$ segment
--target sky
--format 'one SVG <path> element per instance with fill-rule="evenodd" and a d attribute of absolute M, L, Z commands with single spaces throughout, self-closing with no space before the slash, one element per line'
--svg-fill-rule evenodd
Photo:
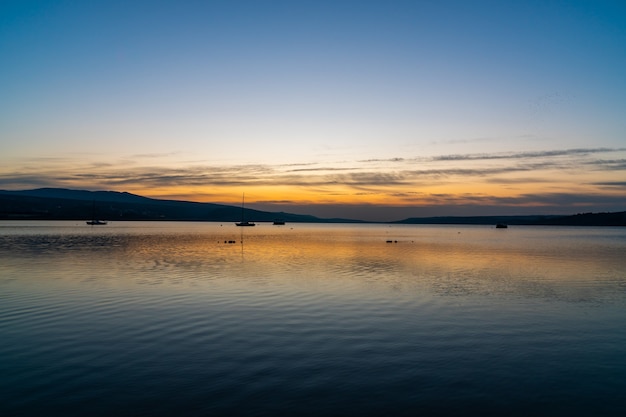
<path fill-rule="evenodd" d="M 551 214 L 626 210 L 626 1 L 613 1 L 419 1 L 237 1 L 54 1 L 4 0 L 0 2 L 0 189 L 17 190 L 45 187 L 123 191 L 156 198 L 238 204 L 245 192 L 247 208 L 382 221 L 425 216 Z"/>

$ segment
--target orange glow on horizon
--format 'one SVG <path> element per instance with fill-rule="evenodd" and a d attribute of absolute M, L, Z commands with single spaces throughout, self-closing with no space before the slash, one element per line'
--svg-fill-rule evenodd
<path fill-rule="evenodd" d="M 247 208 L 287 210 L 289 206 L 323 206 L 431 207 L 488 206 L 528 207 L 593 206 L 609 200 L 614 206 L 623 199 L 622 161 L 626 151 L 620 149 L 603 152 L 588 153 L 576 149 L 553 157 L 549 151 L 538 157 L 471 154 L 454 158 L 438 157 L 409 160 L 349 160 L 332 163 L 245 165 L 188 165 L 182 162 L 142 165 L 132 162 L 117 165 L 86 160 L 75 162 L 66 158 L 30 162 L 19 167 L 19 178 L 25 178 L 24 183 L 14 182 L 12 189 L 29 189 L 31 177 L 47 178 L 46 186 L 63 188 L 127 192 L 151 198 L 234 205 L 239 206 L 244 192 Z M 10 177 L 15 173 L 5 167 L 3 175 Z"/>
<path fill-rule="evenodd" d="M 292 205 L 365 205 L 388 206 L 425 206 L 457 204 L 481 204 L 485 202 L 495 204 L 498 199 L 513 199 L 529 195 L 539 195 L 546 192 L 567 192 L 571 190 L 571 186 L 555 182 L 502 184 L 496 183 L 440 184 L 419 187 L 403 186 L 377 186 L 370 189 L 358 190 L 339 183 L 311 189 L 286 186 L 276 186 L 218 187 L 186 188 L 134 189 L 128 192 L 152 198 L 235 205 L 240 205 L 244 192 L 246 206 L 253 209 L 255 204 Z M 581 185 L 581 189 L 587 188 L 589 192 L 593 192 L 593 187 L 585 187 Z M 541 202 L 532 205 L 542 206 Z"/>

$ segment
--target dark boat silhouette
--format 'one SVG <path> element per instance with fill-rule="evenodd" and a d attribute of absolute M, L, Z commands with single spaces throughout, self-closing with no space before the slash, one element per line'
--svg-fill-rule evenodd
<path fill-rule="evenodd" d="M 93 202 L 92 213 L 92 220 L 86 221 L 86 224 L 89 225 L 107 225 L 107 221 L 100 220 L 96 218 L 96 210 L 95 201 Z"/>
<path fill-rule="evenodd" d="M 240 226 L 247 227 L 255 226 L 255 223 L 253 222 L 245 221 L 244 218 L 244 194 L 242 194 L 242 199 L 241 218 L 241 222 L 236 223 L 235 222 L 236 226 Z"/>

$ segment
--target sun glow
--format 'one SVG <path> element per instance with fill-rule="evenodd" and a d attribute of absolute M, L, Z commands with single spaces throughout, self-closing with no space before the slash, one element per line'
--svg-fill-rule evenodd
<path fill-rule="evenodd" d="M 467 9 L 403 1 L 401 8 L 382 2 L 341 12 L 335 1 L 256 6 L 242 14 L 236 2 L 195 2 L 182 9 L 173 2 L 160 2 L 148 12 L 141 6 L 124 6 L 123 13 L 105 13 L 91 2 L 42 4 L 35 2 L 0 8 L 3 24 L 3 64 L 0 73 L 0 189 L 18 190 L 46 187 L 124 191 L 148 197 L 239 205 L 244 192 L 247 205 L 288 211 L 290 207 L 325 206 L 433 207 L 432 213 L 472 206 L 477 213 L 485 205 L 511 213 L 525 207 L 566 211 L 583 206 L 596 210 L 621 211 L 625 206 L 626 172 L 624 67 L 623 7 L 600 2 L 539 7 L 529 2 L 509 2 L 501 7 L 483 3 Z"/>

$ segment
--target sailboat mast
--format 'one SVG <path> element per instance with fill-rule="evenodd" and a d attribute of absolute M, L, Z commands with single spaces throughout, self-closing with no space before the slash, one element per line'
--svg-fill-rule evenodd
<path fill-rule="evenodd" d="M 244 215 L 245 195 L 246 194 L 242 193 L 242 197 L 241 214 L 241 221 L 235 225 L 239 226 L 255 226 L 255 223 L 253 222 L 246 221 L 244 220 L 245 216 Z"/>

